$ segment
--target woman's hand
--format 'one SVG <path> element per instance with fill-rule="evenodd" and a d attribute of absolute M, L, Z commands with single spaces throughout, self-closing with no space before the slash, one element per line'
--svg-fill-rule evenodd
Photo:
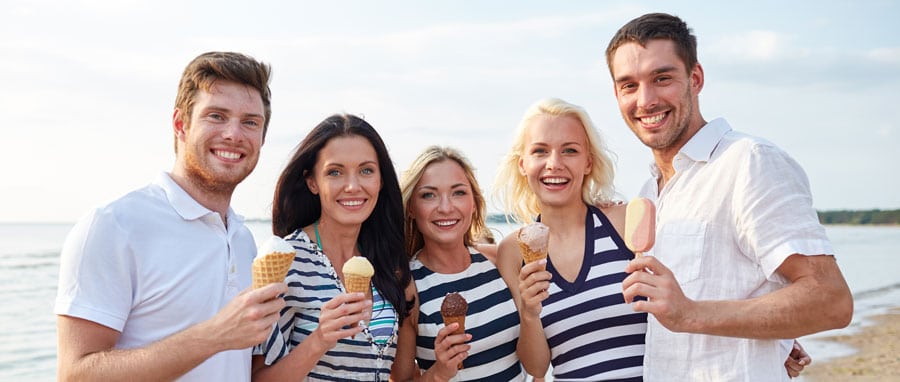
<path fill-rule="evenodd" d="M 471 339 L 471 335 L 467 333 L 459 334 L 453 334 L 459 327 L 459 323 L 452 323 L 440 329 L 435 339 L 435 356 L 436 362 L 428 371 L 436 381 L 447 381 L 457 375 L 458 367 L 468 355 L 468 351 L 472 347 L 465 343 Z"/>
<path fill-rule="evenodd" d="M 522 313 L 537 317 L 539 316 L 542 308 L 542 301 L 549 297 L 548 289 L 550 285 L 551 273 L 546 270 L 547 259 L 544 259 L 526 264 L 521 268 L 519 275 L 519 288 L 520 296 L 524 306 Z"/>
<path fill-rule="evenodd" d="M 339 295 L 323 304 L 319 318 L 319 324 L 310 337 L 318 342 L 326 351 L 333 348 L 341 338 L 350 338 L 363 331 L 364 326 L 350 326 L 361 321 L 367 322 L 371 319 L 372 309 L 372 302 L 362 293 L 346 293 Z"/>

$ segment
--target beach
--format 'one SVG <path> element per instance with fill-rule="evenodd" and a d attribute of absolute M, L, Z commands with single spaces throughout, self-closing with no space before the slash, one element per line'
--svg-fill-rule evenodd
<path fill-rule="evenodd" d="M 871 317 L 869 322 L 856 333 L 843 335 L 824 337 L 820 340 L 835 342 L 855 349 L 857 353 L 816 363 L 815 356 L 812 364 L 803 371 L 803 381 L 816 382 L 845 381 L 900 381 L 900 308 L 895 307 L 887 313 Z"/>

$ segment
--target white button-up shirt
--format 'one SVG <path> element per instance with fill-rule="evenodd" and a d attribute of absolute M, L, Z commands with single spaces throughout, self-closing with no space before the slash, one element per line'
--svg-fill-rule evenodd
<path fill-rule="evenodd" d="M 807 177 L 800 166 L 783 151 L 767 141 L 733 131 L 724 119 L 716 119 L 704 126 L 676 155 L 673 161 L 675 174 L 660 191 L 657 185 L 660 169 L 651 164 L 652 177 L 639 193 L 657 204 L 657 235 L 655 247 L 645 254 L 656 257 L 673 272 L 686 296 L 695 300 L 740 300 L 761 296 L 786 286 L 788 281 L 775 272 L 786 258 L 795 253 L 809 255 L 834 254 L 813 207 Z M 671 332 L 649 314 L 644 373 L 646 381 L 789 381 L 783 364 L 790 351 L 792 340 L 760 340 Z"/>

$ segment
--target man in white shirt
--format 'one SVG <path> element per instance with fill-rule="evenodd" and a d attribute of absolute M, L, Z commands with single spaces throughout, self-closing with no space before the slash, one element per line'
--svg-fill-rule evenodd
<path fill-rule="evenodd" d="M 211 381 L 215 380 L 250 381 L 250 348 L 266 339 L 285 301 L 277 296 L 286 292 L 286 285 L 278 283 L 250 291 L 251 263 L 256 251 L 253 237 L 241 218 L 229 207 L 234 188 L 255 168 L 271 114 L 268 66 L 240 53 L 212 52 L 198 56 L 186 67 L 180 82 L 172 123 L 175 141 L 176 161 L 171 173 L 161 173 L 151 184 L 94 210 L 79 221 L 67 238 L 61 255 L 59 291 L 54 311 L 58 316 L 58 374 L 60 380 L 136 381 L 153 380 Z"/>
<path fill-rule="evenodd" d="M 814 209 L 806 175 L 794 160 L 769 142 L 731 130 L 723 118 L 707 123 L 699 111 L 698 96 L 704 84 L 704 72 L 696 57 L 696 40 L 687 25 L 674 15 L 646 14 L 624 25 L 612 39 L 605 53 L 623 120 L 654 155 L 653 176 L 640 193 L 657 204 L 657 237 L 654 249 L 630 263 L 626 271 L 632 272 L 623 284 L 624 295 L 637 311 L 649 312 L 644 371 L 646 381 L 788 381 L 783 365 L 795 337 L 849 325 L 853 308 L 851 293 L 834 259 L 832 249 Z M 633 301 L 636 296 L 647 296 L 649 301 Z"/>

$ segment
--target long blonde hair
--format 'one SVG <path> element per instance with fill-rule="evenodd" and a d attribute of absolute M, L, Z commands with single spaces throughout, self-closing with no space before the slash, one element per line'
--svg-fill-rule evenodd
<path fill-rule="evenodd" d="M 420 181 L 425 171 L 429 165 L 449 160 L 457 163 L 462 169 L 470 185 L 474 202 L 474 212 L 471 225 L 464 238 L 465 245 L 469 246 L 479 239 L 492 236 L 485 222 L 486 214 L 486 203 L 481 190 L 477 182 L 472 165 L 460 152 L 450 147 L 430 146 L 423 151 L 411 164 L 409 168 L 403 172 L 401 179 L 401 190 L 404 212 L 404 226 L 406 234 L 405 242 L 407 253 L 412 255 L 424 246 L 424 238 L 411 215 L 410 204 L 416 184 Z"/>
<path fill-rule="evenodd" d="M 523 224 L 530 222 L 540 213 L 539 202 L 535 194 L 530 188 L 526 177 L 519 172 L 519 162 L 524 154 L 526 129 L 534 118 L 540 116 L 570 116 L 580 121 L 587 138 L 592 164 L 591 172 L 585 176 L 582 186 L 582 200 L 588 204 L 606 203 L 613 200 L 615 194 L 614 179 L 615 166 L 613 160 L 614 154 L 610 151 L 585 110 L 581 107 L 556 98 L 545 98 L 531 105 L 527 110 L 518 126 L 512 147 L 501 162 L 495 179 L 493 196 L 509 215 L 517 222 Z"/>

